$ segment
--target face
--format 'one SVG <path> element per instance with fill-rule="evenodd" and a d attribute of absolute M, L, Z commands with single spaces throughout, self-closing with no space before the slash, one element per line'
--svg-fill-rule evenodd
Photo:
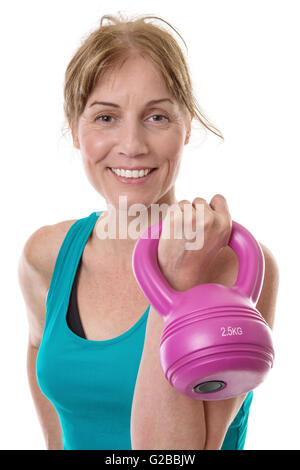
<path fill-rule="evenodd" d="M 178 174 L 183 148 L 187 140 L 187 135 L 190 131 L 190 120 L 173 97 L 169 93 L 159 72 L 150 61 L 139 56 L 128 59 L 122 67 L 105 75 L 93 90 L 79 119 L 77 129 L 73 131 L 74 146 L 80 149 L 86 174 L 93 187 L 105 198 L 108 203 L 119 209 L 119 196 L 126 196 L 127 207 L 135 203 L 140 203 L 148 207 L 152 204 L 171 203 L 175 202 L 174 185 Z M 132 170 L 136 172 L 119 176 L 111 169 Z M 151 169 L 150 173 L 140 178 L 124 177 L 142 175 L 140 168 Z M 164 101 L 149 104 L 150 101 L 163 99 Z M 110 104 L 100 104 L 94 102 L 104 102 Z"/>

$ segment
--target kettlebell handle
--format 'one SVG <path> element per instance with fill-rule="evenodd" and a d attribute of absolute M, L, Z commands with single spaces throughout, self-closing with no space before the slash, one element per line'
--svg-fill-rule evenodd
<path fill-rule="evenodd" d="M 154 308 L 160 312 L 162 316 L 166 316 L 171 311 L 176 298 L 181 293 L 171 287 L 161 272 L 158 263 L 158 245 L 162 230 L 162 221 L 159 222 L 147 228 L 145 232 L 139 238 L 134 248 L 132 260 L 132 266 L 135 276 L 139 283 L 142 283 L 142 289 Z M 248 297 L 255 306 L 258 300 L 261 291 L 265 267 L 264 256 L 261 247 L 251 233 L 239 223 L 232 221 L 232 230 L 228 244 L 238 256 L 239 264 L 238 276 L 234 285 L 232 288 L 239 290 L 244 295 Z"/>

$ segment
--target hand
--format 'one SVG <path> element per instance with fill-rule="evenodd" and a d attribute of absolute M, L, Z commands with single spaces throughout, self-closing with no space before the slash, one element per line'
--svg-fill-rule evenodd
<path fill-rule="evenodd" d="M 231 235 L 232 223 L 226 200 L 222 195 L 216 194 L 211 200 L 209 205 L 203 198 L 197 197 L 193 200 L 192 204 L 186 200 L 182 200 L 177 204 L 179 211 L 174 211 L 169 208 L 162 223 L 162 231 L 158 246 L 158 262 L 160 269 L 170 286 L 179 291 L 187 290 L 199 284 L 200 278 L 222 248 L 228 244 Z M 186 249 L 186 243 L 193 243 L 190 239 L 185 238 L 184 227 L 184 205 L 191 205 L 191 215 L 185 218 L 194 232 L 196 229 L 196 211 L 200 211 L 196 204 L 203 204 L 204 210 L 204 221 L 202 221 L 200 230 L 204 230 L 204 241 L 202 245 L 199 249 Z M 172 236 L 177 233 L 181 225 L 182 231 L 182 239 L 176 239 Z M 167 234 L 167 224 L 170 224 L 170 235 L 169 239 L 163 237 Z"/>

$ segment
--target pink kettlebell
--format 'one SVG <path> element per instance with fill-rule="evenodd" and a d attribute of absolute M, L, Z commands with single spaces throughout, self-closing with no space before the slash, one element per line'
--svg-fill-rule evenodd
<path fill-rule="evenodd" d="M 141 289 L 153 307 L 162 317 L 165 324 L 160 343 L 160 363 L 166 379 L 179 392 L 189 397 L 205 401 L 226 399 L 243 394 L 255 388 L 265 379 L 266 375 L 273 366 L 274 352 L 272 341 L 272 331 L 260 313 L 255 307 L 261 291 L 264 275 L 264 257 L 260 246 L 251 233 L 238 223 L 233 221 L 230 239 L 228 244 L 237 254 L 239 262 L 239 269 L 236 283 L 231 288 L 215 283 L 198 285 L 186 291 L 176 291 L 168 283 L 160 271 L 157 259 L 158 244 L 162 229 L 162 220 L 146 230 L 138 240 L 133 251 L 132 264 L 134 274 Z"/>

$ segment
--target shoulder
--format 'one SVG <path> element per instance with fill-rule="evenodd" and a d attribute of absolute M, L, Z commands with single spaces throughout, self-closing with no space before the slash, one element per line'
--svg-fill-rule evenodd
<path fill-rule="evenodd" d="M 265 319 L 271 328 L 273 328 L 276 308 L 276 304 L 279 285 L 279 268 L 275 257 L 273 253 L 266 245 L 259 242 L 259 244 L 263 252 L 265 261 L 265 269 L 263 285 L 261 291 L 256 307 Z M 237 278 L 239 266 L 238 258 L 234 251 L 228 246 L 219 253 L 215 261 L 209 271 L 209 282 L 214 283 L 220 283 L 229 286 L 233 286 L 235 283 Z"/>
<path fill-rule="evenodd" d="M 47 283 L 48 278 L 51 278 L 57 256 L 60 248 L 68 230 L 77 219 L 70 219 L 50 225 L 43 226 L 34 231 L 29 237 L 25 243 L 21 256 L 20 262 L 23 261 L 26 266 L 30 267 L 40 274 L 45 280 Z"/>
<path fill-rule="evenodd" d="M 29 330 L 31 343 L 38 347 L 42 336 L 46 312 L 46 299 L 57 256 L 60 248 L 68 230 L 77 219 L 70 219 L 55 224 L 42 226 L 33 232 L 28 238 L 25 243 L 19 259 L 18 268 L 18 275 L 20 287 L 23 295 L 29 323 Z"/>

